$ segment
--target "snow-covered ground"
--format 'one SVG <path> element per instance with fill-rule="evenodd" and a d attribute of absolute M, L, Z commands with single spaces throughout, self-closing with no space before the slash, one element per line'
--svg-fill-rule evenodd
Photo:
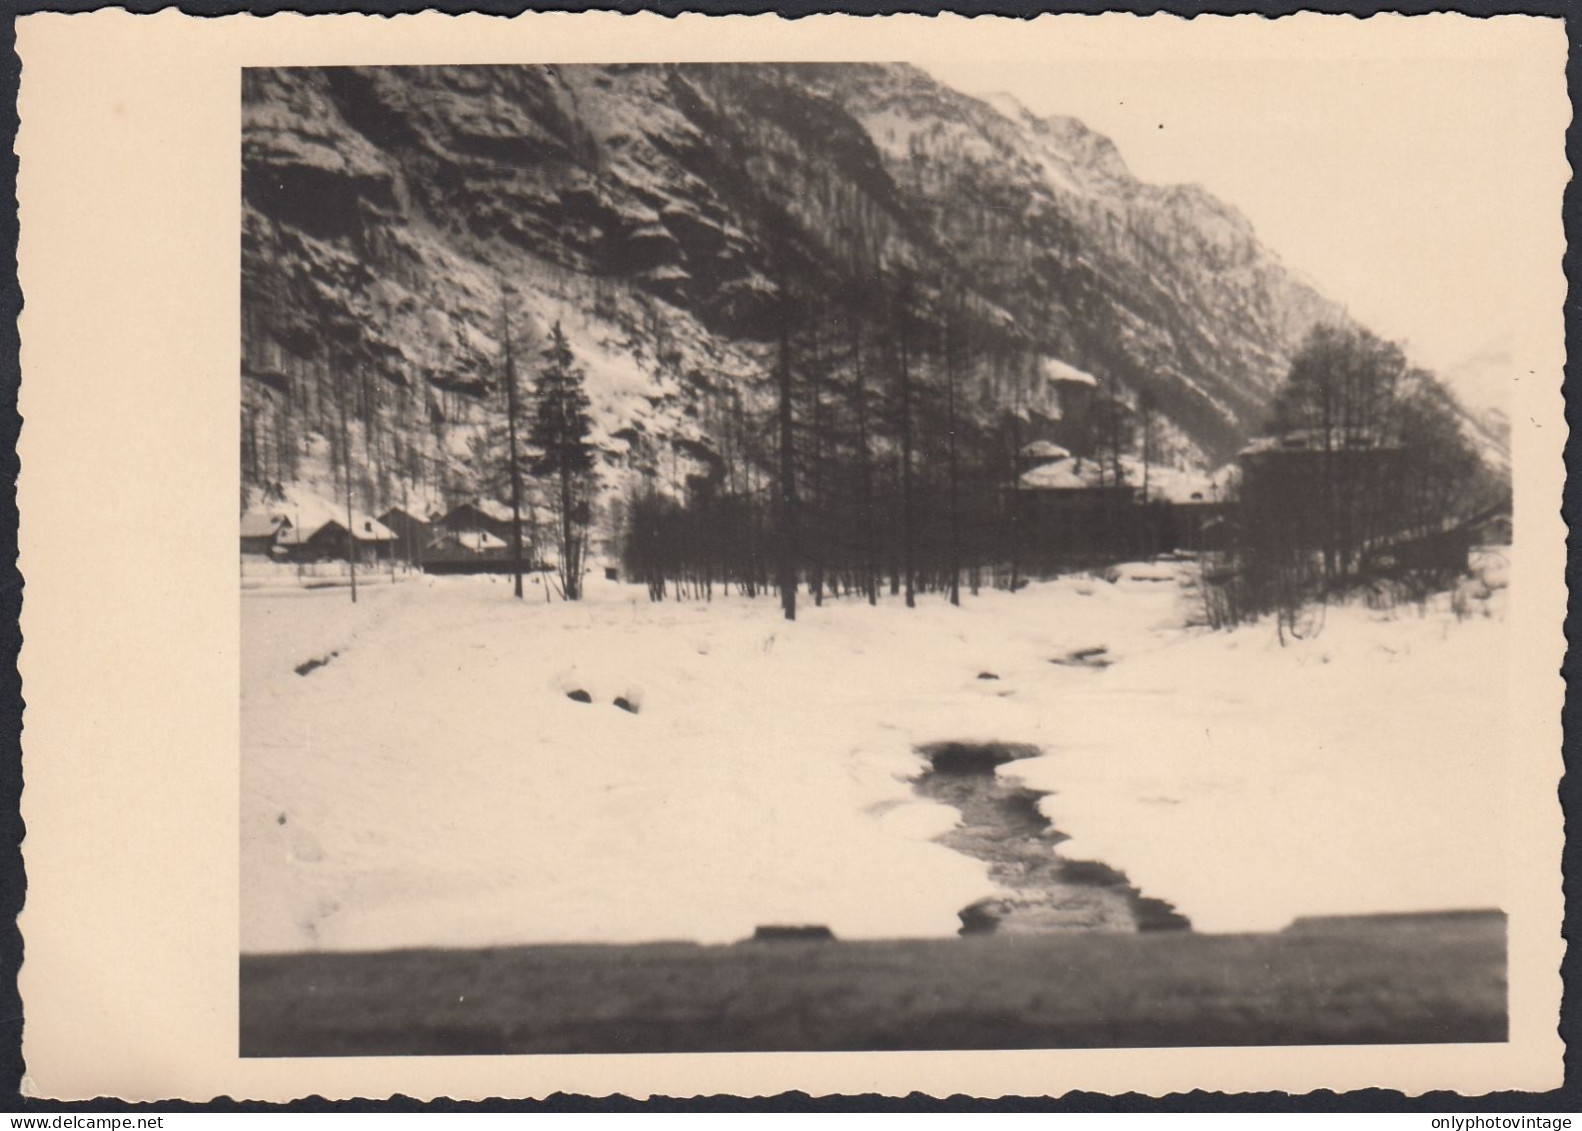
<path fill-rule="evenodd" d="M 245 952 L 508 944 L 546 941 L 739 940 L 761 924 L 828 924 L 842 938 L 953 935 L 959 909 L 995 890 L 982 864 L 930 841 L 954 822 L 956 811 L 918 801 L 906 779 L 923 768 L 914 745 L 948 739 L 1036 743 L 1046 755 L 1005 768 L 1041 790 L 1054 826 L 1074 837 L 1060 851 L 1122 868 L 1145 894 L 1172 901 L 1202 930 L 1278 929 L 1299 914 L 1501 906 L 1505 699 L 1486 674 L 1504 671 L 1503 591 L 1457 620 L 1446 599 L 1385 614 L 1354 607 L 1331 609 L 1317 638 L 1281 647 L 1271 623 L 1220 634 L 1182 626 L 1195 605 L 1187 568 L 1150 566 L 967 599 L 959 610 L 930 595 L 917 608 L 805 601 L 796 624 L 783 622 L 774 599 L 650 604 L 642 587 L 592 581 L 585 603 L 512 602 L 505 579 L 433 578 L 360 591 L 355 607 L 344 590 L 243 593 L 242 944 Z M 1110 667 L 1050 662 L 1102 645 Z M 297 665 L 328 658 L 305 676 Z"/>

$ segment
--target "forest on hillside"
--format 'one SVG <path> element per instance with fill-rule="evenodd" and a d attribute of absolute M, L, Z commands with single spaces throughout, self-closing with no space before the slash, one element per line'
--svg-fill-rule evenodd
<path fill-rule="evenodd" d="M 553 564 L 569 598 L 590 561 L 617 564 L 655 596 L 777 593 L 791 616 L 796 593 L 880 597 L 1019 586 L 1030 573 L 1193 545 L 1208 511 L 1183 519 L 1172 504 L 1236 504 L 1231 476 L 1182 499 L 1159 487 L 1167 476 L 1207 476 L 1264 431 L 1298 428 L 1289 389 L 1310 384 L 1312 336 L 1365 334 L 1283 269 L 1237 213 L 1196 188 L 1140 185 L 1108 142 L 1076 122 L 988 106 L 901 65 L 250 69 L 244 79 L 242 511 L 266 510 L 305 490 L 371 516 L 392 507 L 431 519 L 466 501 L 508 506 L 513 569 Z M 1387 363 L 1391 427 L 1331 422 L 1343 446 L 1433 447 L 1435 490 L 1412 478 L 1413 525 L 1430 497 L 1447 522 L 1490 494 L 1448 395 L 1401 357 Z M 1080 514 L 1052 536 L 1043 502 L 1075 490 Z M 1062 453 L 1059 473 L 1028 482 L 1030 444 Z M 1369 520 L 1341 522 L 1328 495 L 1321 520 L 1361 547 Z M 1236 555 L 1252 544 L 1230 523 L 1212 547 Z M 1349 361 L 1330 358 L 1328 381 L 1350 389 Z M 1348 484 L 1335 497 L 1384 497 Z"/>

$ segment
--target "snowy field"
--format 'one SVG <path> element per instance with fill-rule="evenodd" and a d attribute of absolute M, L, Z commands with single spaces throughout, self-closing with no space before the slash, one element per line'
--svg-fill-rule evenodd
<path fill-rule="evenodd" d="M 1456 618 L 1447 598 L 1383 613 L 1332 607 L 1317 638 L 1280 646 L 1271 622 L 1221 634 L 1185 626 L 1197 601 L 1185 566 L 1123 568 L 1117 580 L 1069 579 L 969 599 L 957 610 L 931 594 L 911 613 L 897 602 L 804 604 L 794 625 L 782 621 L 774 599 L 650 604 L 642 587 L 594 581 L 583 604 L 511 601 L 506 579 L 429 578 L 364 590 L 353 607 L 344 589 L 242 593 L 242 948 L 247 953 L 574 941 L 737 940 L 764 923 L 818 923 L 847 938 L 954 935 L 964 906 L 996 891 L 984 865 L 930 841 L 954 823 L 956 811 L 917 800 L 907 780 L 924 768 L 914 746 L 947 739 L 1035 743 L 1045 755 L 1002 768 L 1040 789 L 1067 856 L 1103 860 L 1210 932 L 1279 929 L 1300 915 L 1502 906 L 1506 596 L 1495 573 Z M 1102 646 L 1106 667 L 1055 661 Z"/>

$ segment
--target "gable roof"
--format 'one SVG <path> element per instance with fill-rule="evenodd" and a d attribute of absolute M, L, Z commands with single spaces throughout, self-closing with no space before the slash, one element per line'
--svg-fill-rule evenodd
<path fill-rule="evenodd" d="M 240 536 L 244 538 L 255 538 L 274 537 L 283 529 L 289 529 L 291 525 L 290 520 L 283 514 L 259 511 L 251 511 L 241 516 L 240 527 Z"/>
<path fill-rule="evenodd" d="M 427 526 L 429 523 L 427 519 L 399 507 L 392 507 L 379 517 L 379 521 L 389 526 L 394 522 Z"/>
<path fill-rule="evenodd" d="M 458 532 L 447 532 L 433 545 L 440 546 L 449 543 L 475 553 L 506 548 L 508 543 L 485 530 L 470 530 Z"/>
<path fill-rule="evenodd" d="M 497 501 L 479 499 L 472 504 L 478 511 L 493 520 L 499 522 L 512 522 L 512 511 L 510 507 Z"/>
<path fill-rule="evenodd" d="M 398 540 L 396 534 L 379 521 L 364 514 L 354 512 L 352 536 L 356 541 L 364 543 L 380 543 Z M 342 519 L 330 518 L 319 523 L 283 530 L 278 540 L 284 545 L 302 545 L 312 540 L 327 529 L 334 528 L 344 531 L 347 527 Z"/>
<path fill-rule="evenodd" d="M 1049 459 L 1060 459 L 1070 457 L 1072 453 L 1060 445 L 1047 440 L 1035 440 L 1023 446 L 1021 450 L 1021 455 L 1026 458 Z"/>
<path fill-rule="evenodd" d="M 512 512 L 509 506 L 493 500 L 476 499 L 459 504 L 446 513 L 440 521 L 446 522 L 460 513 L 473 512 L 492 522 L 506 524 L 512 522 Z"/>

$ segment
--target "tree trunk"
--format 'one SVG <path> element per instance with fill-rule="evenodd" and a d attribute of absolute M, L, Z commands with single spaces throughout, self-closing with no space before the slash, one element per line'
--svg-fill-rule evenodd
<path fill-rule="evenodd" d="M 575 526 L 572 502 L 572 470 L 568 467 L 562 467 L 559 475 L 561 508 L 561 559 L 560 568 L 563 595 L 568 602 L 578 600 L 580 595 L 580 572 L 575 541 Z"/>
<path fill-rule="evenodd" d="M 949 525 L 948 568 L 948 587 L 950 604 L 960 606 L 960 578 L 961 566 L 956 421 L 955 330 L 952 313 L 947 313 L 944 344 L 947 394 L 947 454 Z"/>
<path fill-rule="evenodd" d="M 523 575 L 524 571 L 522 537 L 522 492 L 517 425 L 519 409 L 509 316 L 502 296 L 504 322 L 505 358 L 512 520 L 512 545 L 515 599 L 524 599 Z"/>
<path fill-rule="evenodd" d="M 909 292 L 904 288 L 900 296 L 897 324 L 900 391 L 901 473 L 902 499 L 901 517 L 902 529 L 902 559 L 901 566 L 905 591 L 905 604 L 907 608 L 915 608 L 915 582 L 913 514 L 911 388 L 908 328 L 910 297 Z"/>
<path fill-rule="evenodd" d="M 1014 594 L 1020 586 L 1020 498 L 1019 494 L 1020 426 L 1020 415 L 1022 408 L 1022 376 L 1016 371 L 1013 363 L 1013 390 L 1010 435 L 1011 442 L 1007 524 L 1008 528 L 1011 572 L 1010 591 Z"/>
<path fill-rule="evenodd" d="M 782 316 L 778 366 L 779 480 L 777 485 L 778 513 L 777 578 L 785 620 L 796 620 L 796 594 L 797 506 L 794 475 L 795 465 L 792 401 L 792 384 L 789 353 L 787 316 L 783 311 Z"/>
<path fill-rule="evenodd" d="M 825 527 L 821 527 L 819 516 L 824 513 L 824 464 L 825 426 L 822 394 L 824 377 L 823 330 L 824 309 L 820 309 L 818 320 L 814 323 L 813 368 L 808 377 L 812 402 L 812 448 L 810 470 L 810 505 L 813 527 L 811 539 L 811 587 L 816 607 L 822 607 L 825 583 Z"/>
<path fill-rule="evenodd" d="M 876 558 L 873 504 L 872 466 L 869 446 L 866 393 L 861 350 L 861 316 L 852 311 L 852 352 L 854 372 L 854 394 L 858 432 L 859 485 L 859 519 L 861 530 L 863 562 L 862 588 L 871 607 L 876 605 L 878 592 L 878 567 Z"/>

